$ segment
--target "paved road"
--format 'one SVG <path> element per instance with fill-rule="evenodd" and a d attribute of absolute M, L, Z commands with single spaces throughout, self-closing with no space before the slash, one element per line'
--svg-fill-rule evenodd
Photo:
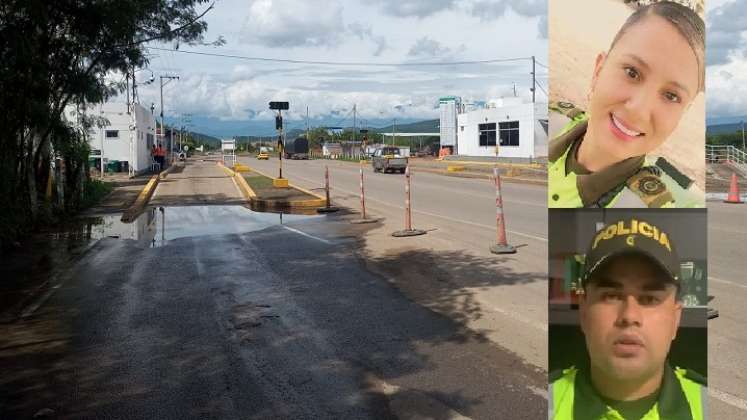
<path fill-rule="evenodd" d="M 747 275 L 745 275 L 747 264 L 747 205 L 726 204 L 718 202 L 708 202 L 709 230 L 708 234 L 709 294 L 715 296 L 712 306 L 719 310 L 720 316 L 709 322 L 709 385 L 715 391 L 711 419 L 742 419 L 747 417 L 747 353 L 744 349 L 747 345 L 747 312 L 744 307 L 747 300 Z"/>
<path fill-rule="evenodd" d="M 747 355 L 743 350 L 747 342 L 747 315 L 743 302 L 747 301 L 747 277 L 744 273 L 747 259 L 747 205 L 729 205 L 709 201 L 709 293 L 716 296 L 713 305 L 722 315 L 709 323 L 709 368 L 712 419 L 741 419 L 747 416 Z M 491 184 L 487 181 L 456 178 L 415 172 L 413 180 L 415 219 L 427 228 L 431 222 L 441 233 L 467 249 L 479 251 L 492 239 L 494 211 L 492 205 L 494 194 Z M 518 260 L 510 261 L 520 271 L 546 276 L 546 201 L 544 188 L 529 185 L 504 183 L 504 200 L 509 230 L 509 240 L 527 243 L 526 249 L 521 249 Z M 513 350 L 525 359 L 539 366 L 545 366 L 541 357 L 534 357 L 533 349 L 542 348 L 542 344 L 525 337 L 526 345 L 519 344 L 523 335 L 512 330 L 510 334 L 489 334 L 497 325 L 506 330 L 512 325 L 525 328 L 524 333 L 546 340 L 546 332 L 541 331 L 541 323 L 546 324 L 546 282 L 514 286 L 507 292 L 515 300 L 526 304 L 516 309 L 501 299 L 500 295 L 482 292 L 479 296 L 480 304 L 510 310 L 488 325 L 488 336 L 496 342 Z M 286 174 L 291 180 L 305 187 L 321 186 L 324 164 L 329 165 L 333 188 L 333 197 L 357 209 L 357 166 L 349 163 L 322 161 L 284 161 Z M 365 167 L 366 192 L 371 210 L 397 219 L 401 205 L 402 175 L 374 174 Z M 277 161 L 261 162 L 251 159 L 244 162 L 270 172 L 277 167 Z M 533 293 L 541 289 L 542 294 Z"/>
<path fill-rule="evenodd" d="M 236 204 L 243 204 L 244 200 L 242 195 L 228 175 L 213 161 L 191 160 L 185 163 L 180 163 L 170 172 L 166 178 L 160 181 L 151 199 L 151 204 L 155 206 L 173 205 Z"/>
<path fill-rule="evenodd" d="M 181 419 L 196 418 L 411 418 L 415 416 L 495 418 L 511 412 L 511 418 L 545 419 L 546 406 L 542 391 L 546 378 L 514 355 L 444 317 L 415 304 L 382 279 L 370 273 L 354 253 L 359 237 L 348 222 L 335 222 L 335 217 L 300 220 L 256 230 L 261 223 L 269 224 L 266 215 L 257 220 L 244 208 L 232 207 L 233 218 L 226 215 L 227 206 L 194 208 L 204 215 L 203 225 L 222 221 L 234 227 L 237 233 L 177 238 L 156 249 L 133 241 L 104 238 L 66 276 L 63 285 L 32 318 L 0 327 L 0 418 L 28 418 L 40 409 L 51 408 L 59 418 Z M 184 230 L 167 206 L 167 239 Z M 236 212 L 244 212 L 250 220 L 242 222 Z"/>
<path fill-rule="evenodd" d="M 414 171 L 412 180 L 413 222 L 416 228 L 431 230 L 426 236 L 399 240 L 390 238 L 390 232 L 404 228 L 404 175 L 373 173 L 369 167 L 364 167 L 367 206 L 375 216 L 384 218 L 383 226 L 368 233 L 365 245 L 367 258 L 381 267 L 409 297 L 478 331 L 540 369 L 547 370 L 547 221 L 546 190 L 541 186 L 506 182 L 503 186 L 504 209 L 506 216 L 509 242 L 519 247 L 518 254 L 501 257 L 490 254 L 488 248 L 495 243 L 495 187 L 491 181 L 484 179 L 466 179 Z M 316 160 L 306 161 L 284 160 L 284 174 L 291 182 L 307 188 L 323 187 L 324 166 L 329 165 L 333 202 L 359 209 L 359 165 L 345 162 Z M 270 174 L 277 174 L 277 160 L 261 161 L 242 157 L 241 162 Z M 397 270 L 387 270 L 392 266 L 403 267 Z"/>

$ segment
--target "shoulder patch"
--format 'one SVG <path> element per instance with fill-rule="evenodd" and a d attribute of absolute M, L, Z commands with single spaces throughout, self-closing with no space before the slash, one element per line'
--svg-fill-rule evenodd
<path fill-rule="evenodd" d="M 674 201 L 672 194 L 667 188 L 665 183 L 661 179 L 658 169 L 650 167 L 642 167 L 639 171 L 627 180 L 626 184 L 630 190 L 640 197 L 649 208 L 658 208 L 663 206 L 667 203 Z"/>
<path fill-rule="evenodd" d="M 575 106 L 573 103 L 561 101 L 552 101 L 548 106 L 549 109 L 564 115 L 571 119 L 575 120 L 578 117 L 583 115 L 584 111 Z"/>
<path fill-rule="evenodd" d="M 694 181 L 685 175 L 681 172 L 664 158 L 660 157 L 656 160 L 655 165 L 665 172 L 669 176 L 681 187 L 684 189 L 688 189 L 692 185 Z"/>

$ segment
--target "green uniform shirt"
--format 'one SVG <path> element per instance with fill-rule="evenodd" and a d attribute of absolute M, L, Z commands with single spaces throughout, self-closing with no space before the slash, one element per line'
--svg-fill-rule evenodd
<path fill-rule="evenodd" d="M 549 404 L 549 420 L 627 420 L 617 411 L 608 405 L 604 401 L 592 386 L 587 370 L 580 370 L 573 367 L 562 371 L 561 376 L 550 383 Z M 658 396 L 653 405 L 643 416 L 640 420 L 703 420 L 705 416 L 706 388 L 704 380 L 697 375 L 680 368 L 672 369 L 667 363 Z"/>
<path fill-rule="evenodd" d="M 548 189 L 548 208 L 606 207 L 630 208 L 649 207 L 704 207 L 704 193 L 687 178 L 662 159 L 655 163 L 647 160 L 645 156 L 632 157 L 603 170 L 592 173 L 587 170 L 576 161 L 576 151 L 586 132 L 588 118 L 586 114 L 578 113 L 559 135 L 552 140 L 549 146 Z"/>

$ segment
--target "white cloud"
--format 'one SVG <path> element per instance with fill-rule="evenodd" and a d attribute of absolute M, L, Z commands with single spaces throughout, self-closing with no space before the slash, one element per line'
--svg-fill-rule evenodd
<path fill-rule="evenodd" d="M 322 11 L 317 3 L 300 0 L 254 0 L 249 7 L 248 14 L 240 35 L 241 40 L 248 43 L 257 43 L 272 47 L 336 46 L 344 39 L 340 29 L 344 28 L 341 3 L 334 1 L 326 1 Z"/>
<path fill-rule="evenodd" d="M 208 38 L 224 35 L 228 42 L 224 47 L 200 50 L 240 56 L 290 58 L 297 60 L 406 63 L 480 60 L 534 55 L 546 63 L 547 42 L 534 29 L 542 17 L 523 15 L 543 11 L 530 4 L 513 7 L 510 1 L 501 1 L 507 12 L 487 18 L 474 13 L 475 0 L 459 0 L 438 2 L 337 0 L 325 2 L 322 10 L 317 3 L 296 0 L 219 0 L 208 18 Z M 269 121 L 272 117 L 266 108 L 270 100 L 286 100 L 292 103 L 288 119 L 304 117 L 308 105 L 311 118 L 334 115 L 342 119 L 356 103 L 360 119 L 438 118 L 437 101 L 439 96 L 454 95 L 481 100 L 512 94 L 514 81 L 520 96 L 529 99 L 529 61 L 494 65 L 409 66 L 337 66 L 299 65 L 190 55 L 158 51 L 151 66 L 158 76 L 167 68 L 181 76 L 180 81 L 169 84 L 164 91 L 167 115 L 184 113 L 224 120 Z M 144 103 L 158 102 L 158 87 L 141 87 L 140 96 Z"/>
<path fill-rule="evenodd" d="M 706 87 L 707 114 L 709 118 L 732 116 L 742 116 L 747 114 L 747 21 L 741 17 L 747 13 L 747 0 L 741 0 L 721 1 L 711 0 L 705 3 L 710 7 L 707 16 L 706 52 L 707 56 Z"/>

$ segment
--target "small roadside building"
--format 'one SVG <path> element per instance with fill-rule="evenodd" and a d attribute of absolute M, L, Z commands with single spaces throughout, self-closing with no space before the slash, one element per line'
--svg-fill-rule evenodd
<path fill-rule="evenodd" d="M 522 102 L 520 98 L 503 98 L 489 101 L 484 107 L 467 110 L 457 115 L 457 148 L 459 156 L 482 157 L 495 157 L 497 148 L 499 157 L 523 159 L 530 160 L 547 156 L 548 134 L 547 130 L 548 112 L 547 103 L 540 103 Z"/>
<path fill-rule="evenodd" d="M 341 143 L 324 143 L 322 146 L 322 153 L 324 157 L 339 156 L 343 154 L 343 149 Z"/>
<path fill-rule="evenodd" d="M 111 162 L 119 162 L 117 170 L 127 171 L 132 175 L 143 173 L 151 169 L 151 148 L 154 144 L 156 131 L 156 121 L 151 111 L 138 104 L 134 104 L 134 117 L 128 113 L 127 104 L 123 103 L 105 103 L 100 105 L 89 108 L 87 114 L 93 116 L 104 117 L 108 122 L 105 126 L 101 127 L 94 125 L 89 134 L 89 145 L 91 149 L 91 159 L 98 161 L 102 158 L 102 150 L 105 165 Z M 69 119 L 73 120 L 77 117 L 74 109 L 68 108 Z"/>

